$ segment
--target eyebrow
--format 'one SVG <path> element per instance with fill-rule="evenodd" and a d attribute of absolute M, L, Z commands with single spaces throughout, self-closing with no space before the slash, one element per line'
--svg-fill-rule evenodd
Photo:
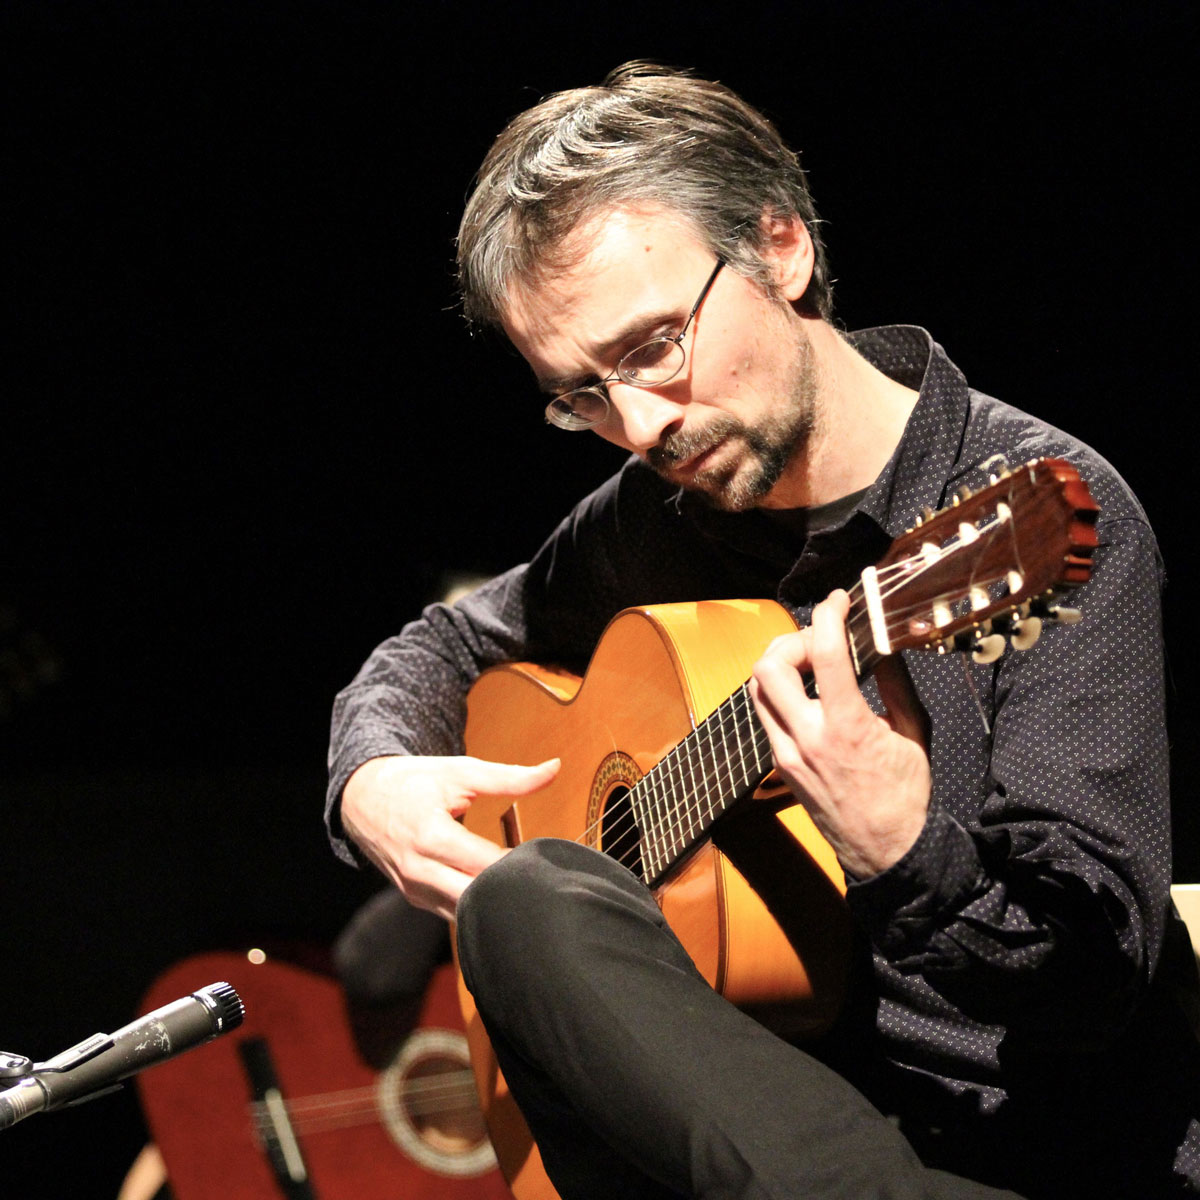
<path fill-rule="evenodd" d="M 661 325 L 666 325 L 679 320 L 678 310 L 673 309 L 658 312 L 636 315 L 627 320 L 623 326 L 610 337 L 596 346 L 593 352 L 596 359 L 602 361 L 610 359 L 617 349 L 638 337 L 644 341 L 653 336 L 649 331 Z M 555 396 L 589 385 L 587 380 L 600 378 L 596 373 L 578 374 L 555 377 L 537 377 L 537 383 L 540 391 L 550 396 Z"/>

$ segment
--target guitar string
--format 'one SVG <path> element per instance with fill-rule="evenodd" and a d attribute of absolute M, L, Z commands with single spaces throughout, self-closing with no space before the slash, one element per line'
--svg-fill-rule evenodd
<path fill-rule="evenodd" d="M 707 732 L 710 736 L 710 748 L 713 742 L 711 734 L 714 729 L 720 731 L 723 743 L 726 730 L 725 716 L 732 713 L 736 732 L 739 719 L 737 709 L 738 693 L 747 693 L 744 684 L 657 765 L 634 787 L 641 787 L 642 792 L 653 791 L 658 782 L 652 775 L 670 774 L 673 767 L 678 763 L 687 767 L 694 784 L 696 756 L 688 752 L 691 748 L 687 743 L 701 741 Z M 926 567 L 914 556 L 880 572 L 885 581 L 899 574 L 905 575 L 910 581 Z M 868 617 L 861 609 L 851 614 L 848 624 L 849 634 L 859 658 L 863 657 L 860 645 L 859 633 L 869 632 Z M 611 826 L 607 833 L 607 841 L 616 842 L 633 833 L 637 826 L 637 817 L 631 811 Z M 578 841 L 588 844 L 596 844 L 603 822 L 595 822 L 584 830 Z M 660 808 L 666 799 L 668 807 L 678 809 L 679 798 L 669 787 L 667 795 L 655 797 Z M 639 847 L 630 851 L 628 856 L 613 856 L 624 865 L 630 868 L 632 859 L 640 853 Z M 864 589 L 859 581 L 849 591 L 852 600 Z M 703 783 L 707 792 L 713 771 L 704 770 Z M 703 756 L 701 760 L 702 770 L 707 766 L 711 756 Z M 698 797 L 698 791 L 694 786 L 685 792 Z M 744 746 L 739 737 L 739 749 L 744 751 Z M 918 564 L 916 571 L 909 564 L 914 562 Z M 729 759 L 726 745 L 726 759 Z"/>
<path fill-rule="evenodd" d="M 760 732 L 749 711 L 747 684 L 743 685 L 631 789 L 654 802 L 641 813 L 653 820 L 655 808 L 669 819 L 659 823 L 659 837 L 646 839 L 654 859 L 646 878 L 658 876 L 664 832 L 669 836 L 667 864 L 699 836 L 728 805 L 728 783 L 733 762 L 726 735 L 730 728 L 726 718 L 732 717 L 735 740 L 739 753 L 743 785 L 749 784 L 742 724 L 747 723 L 753 736 Z M 633 810 L 637 795 L 630 799 L 629 811 L 610 827 L 606 840 L 615 844 L 636 831 L 640 822 Z M 701 748 L 702 781 L 708 801 L 708 813 L 702 814 L 699 790 L 695 786 L 696 748 Z M 683 766 L 687 767 L 693 786 L 683 788 L 683 807 L 671 776 L 677 766 L 682 782 Z M 612 855 L 619 862 L 631 870 L 642 853 L 642 838 L 627 854 Z M 857 650 L 859 633 L 865 631 L 865 614 L 852 614 L 848 630 Z M 593 845 L 598 840 L 597 830 L 602 823 L 590 825 L 579 840 Z M 716 783 L 721 802 L 715 812 L 709 795 L 711 783 Z M 752 742 L 757 777 L 763 775 L 757 742 Z M 718 732 L 725 764 L 714 754 Z M 676 844 L 685 819 L 688 829 L 681 842 Z M 769 747 L 763 734 L 762 752 L 769 758 Z M 665 795 L 659 788 L 665 782 Z M 707 736 L 708 747 L 701 745 Z"/>
<path fill-rule="evenodd" d="M 651 860 L 649 871 L 642 872 L 647 879 L 654 878 L 705 831 L 730 804 L 729 783 L 740 768 L 743 787 L 752 782 L 746 763 L 745 724 L 749 729 L 758 782 L 762 776 L 758 726 L 751 714 L 746 683 L 638 782 L 631 791 L 628 810 L 611 825 L 605 839 L 611 844 L 619 844 L 621 839 L 633 835 L 642 824 L 651 826 L 629 852 L 612 856 L 623 865 L 632 870 L 638 858 L 643 858 L 643 840 Z M 700 751 L 701 780 L 709 811 L 703 814 L 700 790 L 696 786 L 696 750 Z M 595 845 L 602 822 L 592 823 L 578 841 Z M 857 647 L 857 634 L 863 631 L 863 620 L 852 619 L 849 634 Z M 732 730 L 739 760 L 736 765 L 729 751 L 727 734 Z M 721 802 L 714 810 L 710 793 L 712 784 L 716 784 Z M 652 801 L 641 809 L 641 822 L 635 808 L 640 798 Z M 769 748 L 763 732 L 761 751 L 769 758 Z M 904 613 L 890 627 L 899 628 L 904 622 Z M 681 789 L 671 778 L 678 772 Z M 682 779 L 686 768 L 691 786 Z"/>
<path fill-rule="evenodd" d="M 657 773 L 669 775 L 673 767 L 679 765 L 682 779 L 682 767 L 686 765 L 694 784 L 695 776 L 695 757 L 686 744 L 705 732 L 720 731 L 727 764 L 730 760 L 725 739 L 727 713 L 733 716 L 735 734 L 738 730 L 737 696 L 747 691 L 744 684 L 646 774 L 631 791 L 653 792 L 657 781 L 646 784 L 652 773 L 666 763 L 666 770 Z M 879 570 L 881 600 L 891 599 L 901 587 L 910 585 L 963 544 L 962 540 L 952 538 L 943 543 L 935 560 L 913 555 Z M 639 831 L 632 798 L 627 812 L 607 832 L 607 841 L 615 844 Z M 868 648 L 872 643 L 868 614 L 852 609 L 848 622 L 848 633 L 860 662 L 864 658 L 859 647 L 858 633 L 868 633 Z M 681 797 L 669 784 L 666 795 L 654 795 L 654 805 L 676 819 L 675 829 L 668 820 L 666 833 L 678 832 Z M 890 634 L 906 627 L 913 613 L 925 611 L 925 604 L 914 604 L 902 609 L 888 611 L 884 626 Z M 1013 522 L 994 519 L 976 530 L 978 535 L 965 544 L 994 539 L 1004 526 L 1011 526 Z M 593 845 L 600 841 L 601 820 L 587 827 L 577 842 Z M 616 860 L 631 870 L 635 861 L 643 856 L 640 843 L 625 855 L 613 855 Z M 720 784 L 720 763 L 713 763 L 713 771 L 706 770 L 709 759 L 702 759 L 703 783 L 707 793 L 711 775 L 716 772 Z M 702 834 L 719 813 L 714 813 L 710 802 L 709 821 L 701 820 L 698 828 L 688 830 L 694 835 Z M 865 591 L 861 579 L 847 590 L 852 604 Z M 670 851 L 681 851 L 695 840 L 694 836 L 676 849 L 672 836 Z M 684 795 L 698 799 L 698 791 L 693 787 L 684 789 Z M 744 762 L 744 744 L 739 736 L 737 743 Z M 690 818 L 689 806 L 684 799 L 684 814 Z M 657 867 L 652 867 L 650 879 L 659 873 Z M 722 812 L 728 805 L 727 801 L 721 806 Z M 744 783 L 749 782 L 743 769 Z M 756 731 L 751 721 L 751 733 Z M 710 738 L 710 750 L 714 744 Z"/>
<path fill-rule="evenodd" d="M 726 730 L 724 716 L 727 710 L 734 716 L 734 730 L 738 727 L 738 718 L 735 706 L 741 692 L 749 702 L 745 683 L 702 722 L 678 745 L 645 774 L 635 787 L 641 787 L 643 792 L 652 790 L 657 781 L 650 777 L 655 774 L 669 774 L 676 765 L 688 769 L 693 786 L 684 789 L 686 794 L 698 795 L 698 789 L 694 787 L 697 756 L 686 752 L 689 742 L 698 744 L 707 732 L 711 736 L 713 729 L 721 732 L 723 744 Z M 607 841 L 617 842 L 635 831 L 637 824 L 636 816 L 631 813 L 619 819 L 607 832 Z M 576 840 L 582 844 L 594 845 L 599 841 L 603 823 L 601 819 L 589 825 Z M 851 614 L 849 625 L 850 635 L 859 654 L 857 633 L 863 628 L 866 617 L 861 611 Z M 707 792 L 712 774 L 706 768 L 711 759 L 711 755 L 700 755 L 700 762 L 703 773 L 702 783 Z M 677 806 L 679 797 L 669 791 L 666 797 L 657 797 L 660 802 L 665 799 Z M 862 592 L 862 584 L 857 582 L 850 590 L 852 601 L 856 592 Z M 623 865 L 630 867 L 630 861 L 620 856 L 613 856 Z M 906 569 L 901 563 L 892 572 Z M 632 850 L 629 856 L 636 856 L 640 850 Z M 739 750 L 745 749 L 739 739 Z"/>
<path fill-rule="evenodd" d="M 370 1085 L 336 1092 L 285 1100 L 285 1110 L 297 1133 L 346 1126 L 362 1122 L 358 1119 L 378 1112 L 378 1085 Z M 412 1116 L 424 1117 L 462 1112 L 480 1112 L 473 1073 L 467 1068 L 444 1074 L 445 1083 L 418 1081 L 404 1083 L 401 1093 L 404 1110 Z M 249 1105 L 258 1124 L 269 1123 L 266 1102 L 255 1101 Z"/>
<path fill-rule="evenodd" d="M 406 1078 L 402 1080 L 402 1093 L 406 1100 L 414 1099 L 430 1110 L 430 1101 L 447 1096 L 469 1094 L 473 1091 L 473 1075 L 469 1069 L 462 1067 L 453 1070 L 416 1078 Z M 321 1093 L 289 1100 L 288 1104 L 299 1111 L 343 1097 L 371 1090 L 368 1086 L 329 1093 Z"/>

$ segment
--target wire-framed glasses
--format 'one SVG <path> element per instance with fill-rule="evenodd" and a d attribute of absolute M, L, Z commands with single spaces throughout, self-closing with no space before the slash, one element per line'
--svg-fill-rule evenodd
<path fill-rule="evenodd" d="M 681 342 L 725 262 L 719 258 L 679 333 L 671 337 L 655 337 L 629 351 L 619 361 L 613 374 L 595 384 L 563 393 L 553 398 L 545 409 L 546 421 L 567 431 L 583 430 L 599 424 L 607 417 L 610 406 L 606 385 L 615 379 L 636 387 L 652 387 L 667 383 L 681 372 L 686 362 L 686 353 Z"/>

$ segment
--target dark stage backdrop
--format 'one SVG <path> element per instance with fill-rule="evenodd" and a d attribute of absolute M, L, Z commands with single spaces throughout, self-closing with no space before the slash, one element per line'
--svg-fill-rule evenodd
<path fill-rule="evenodd" d="M 661 6 L 332 3 L 6 3 L 0 49 L 10 99 L 3 137 L 8 241 L 0 478 L 0 827 L 7 969 L 0 994 L 0 1046 L 42 1057 L 131 1018 L 142 991 L 167 964 L 196 950 L 274 939 L 327 942 L 377 881 L 333 863 L 320 824 L 328 702 L 366 654 L 457 571 L 494 572 L 529 554 L 559 514 L 615 465 L 600 441 L 545 428 L 525 368 L 500 346 L 467 338 L 454 307 L 450 265 L 455 224 L 474 168 L 504 120 L 548 91 L 591 81 L 630 56 L 657 57 L 726 81 L 769 112 L 802 150 L 824 218 L 846 328 L 899 320 L 928 325 L 975 384 L 1079 433 L 1124 470 L 1158 527 L 1167 564 L 1179 879 L 1198 879 L 1196 644 L 1191 629 L 1195 402 L 1186 304 L 1192 293 L 1193 24 L 1190 4 L 890 2 Z M 144 1136 L 130 1092 L 0 1133 L 0 1194 L 110 1198 Z"/>

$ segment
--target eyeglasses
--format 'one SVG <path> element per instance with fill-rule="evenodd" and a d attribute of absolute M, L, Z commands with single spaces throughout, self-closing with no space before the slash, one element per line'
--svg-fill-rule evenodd
<path fill-rule="evenodd" d="M 667 383 L 681 372 L 687 359 L 682 340 L 724 264 L 719 258 L 679 333 L 673 337 L 656 337 L 632 349 L 620 359 L 613 374 L 596 384 L 557 395 L 545 408 L 547 422 L 568 431 L 584 430 L 600 423 L 608 416 L 610 405 L 606 385 L 616 379 L 633 386 L 652 387 Z"/>

